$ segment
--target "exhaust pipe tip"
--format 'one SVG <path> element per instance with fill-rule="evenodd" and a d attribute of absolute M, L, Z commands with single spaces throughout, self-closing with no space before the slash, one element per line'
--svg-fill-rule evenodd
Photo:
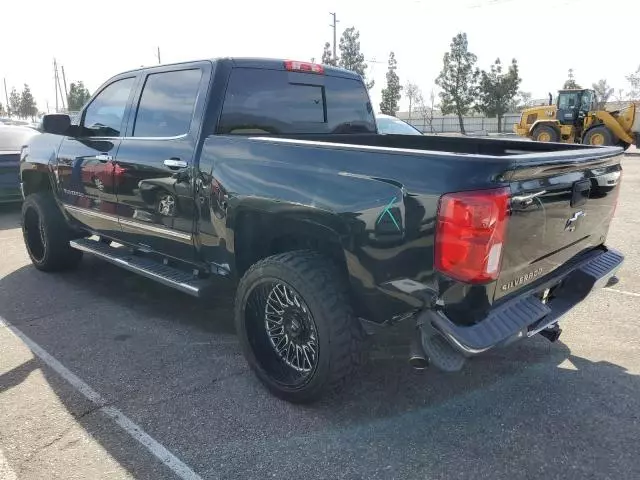
<path fill-rule="evenodd" d="M 426 369 L 429 365 L 419 334 L 419 329 L 412 339 L 410 346 L 409 360 L 409 365 L 415 370 L 421 371 Z"/>
<path fill-rule="evenodd" d="M 414 355 L 409 357 L 409 364 L 414 370 L 421 371 L 426 370 L 429 364 L 429 363 L 427 359 L 423 356 L 418 355 Z"/>

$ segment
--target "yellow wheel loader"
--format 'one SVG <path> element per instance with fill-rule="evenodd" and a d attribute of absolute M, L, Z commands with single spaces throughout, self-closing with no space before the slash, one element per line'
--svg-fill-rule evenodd
<path fill-rule="evenodd" d="M 638 145 L 640 138 L 640 115 L 636 115 L 636 106 L 632 104 L 625 108 L 611 112 L 597 109 L 595 99 L 595 91 L 587 89 L 565 89 L 558 92 L 557 105 L 552 105 L 550 93 L 549 105 L 529 108 L 523 111 L 520 122 L 514 125 L 514 132 L 520 136 L 524 136 L 536 141 L 550 142 L 579 143 L 594 145 L 619 145 L 625 148 L 632 144 Z"/>

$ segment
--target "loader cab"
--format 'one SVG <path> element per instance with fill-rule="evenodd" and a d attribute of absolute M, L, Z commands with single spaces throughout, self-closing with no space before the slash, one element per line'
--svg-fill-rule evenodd
<path fill-rule="evenodd" d="M 558 94 L 557 107 L 557 120 L 564 125 L 578 125 L 581 121 L 594 106 L 595 96 L 593 90 L 579 89 L 581 90 L 572 89 L 570 90 L 560 90 Z"/>

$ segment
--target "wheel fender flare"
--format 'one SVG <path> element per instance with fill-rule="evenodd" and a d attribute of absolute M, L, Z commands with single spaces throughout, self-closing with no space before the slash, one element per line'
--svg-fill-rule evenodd
<path fill-rule="evenodd" d="M 560 135 L 559 121 L 555 120 L 541 119 L 533 123 L 529 131 L 529 134 L 532 135 L 536 128 L 542 125 L 547 125 L 553 128 L 557 131 L 559 137 Z"/>

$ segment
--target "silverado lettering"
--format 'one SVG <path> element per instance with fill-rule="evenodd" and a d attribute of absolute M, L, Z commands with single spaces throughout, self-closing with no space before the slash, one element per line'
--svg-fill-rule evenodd
<path fill-rule="evenodd" d="M 508 290 L 516 286 L 518 286 L 530 280 L 539 276 L 542 272 L 542 267 L 535 270 L 524 275 L 501 286 L 501 290 L 504 291 Z"/>

